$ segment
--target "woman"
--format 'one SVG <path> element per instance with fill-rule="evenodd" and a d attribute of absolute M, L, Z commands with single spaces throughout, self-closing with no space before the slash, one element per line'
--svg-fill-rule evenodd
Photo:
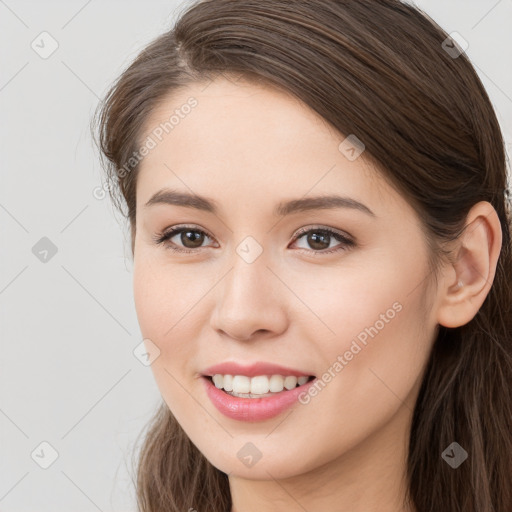
<path fill-rule="evenodd" d="M 134 295 L 139 324 L 163 402 L 147 431 L 138 460 L 137 501 L 141 512 L 202 511 L 430 511 L 501 512 L 512 511 L 512 364 L 510 204 L 503 137 L 489 99 L 462 46 L 417 8 L 394 0 L 298 0 L 211 0 L 193 3 L 171 29 L 149 45 L 113 85 L 98 113 L 98 134 L 113 199 L 129 220 L 134 264 Z"/>

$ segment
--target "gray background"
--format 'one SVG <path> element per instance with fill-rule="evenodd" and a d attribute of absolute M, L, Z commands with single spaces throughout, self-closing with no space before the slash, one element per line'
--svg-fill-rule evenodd
<path fill-rule="evenodd" d="M 106 197 L 101 198 L 102 175 L 97 155 L 89 134 L 89 118 L 111 82 L 149 41 L 168 28 L 178 13 L 189 2 L 165 1 L 0 1 L 1 67 L 0 71 L 1 153 L 0 219 L 2 242 L 0 246 L 0 316 L 1 340 L 0 375 L 0 512 L 35 511 L 136 511 L 129 470 L 137 436 L 161 400 L 149 367 L 143 365 L 132 352 L 142 342 L 132 296 L 132 265 L 130 261 L 128 231 Z M 512 0 L 426 0 L 416 2 L 449 33 L 457 30 L 469 43 L 468 53 L 486 87 L 498 113 L 510 155 L 512 144 Z M 45 30 L 58 42 L 58 50 L 43 60 L 30 45 Z M 46 470 L 40 466 L 51 462 L 52 450 L 41 442 L 49 443 L 59 456 Z M 58 251 L 44 256 L 48 245 L 47 237 Z"/>

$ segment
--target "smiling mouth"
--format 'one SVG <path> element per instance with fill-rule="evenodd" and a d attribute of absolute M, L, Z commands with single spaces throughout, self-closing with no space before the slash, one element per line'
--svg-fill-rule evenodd
<path fill-rule="evenodd" d="M 218 389 L 231 396 L 242 398 L 263 398 L 278 395 L 304 385 L 317 377 L 313 376 L 301 376 L 301 377 L 274 375 L 262 375 L 254 377 L 250 377 L 239 375 L 236 376 L 216 374 L 212 376 L 202 376 L 207 379 Z"/>

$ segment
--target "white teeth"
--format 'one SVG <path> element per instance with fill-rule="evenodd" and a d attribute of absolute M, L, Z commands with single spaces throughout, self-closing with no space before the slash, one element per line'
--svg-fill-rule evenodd
<path fill-rule="evenodd" d="M 305 376 L 302 376 L 298 378 L 298 384 L 299 386 L 304 384 L 308 381 L 309 377 Z"/>
<path fill-rule="evenodd" d="M 277 393 L 282 391 L 286 388 L 288 390 L 294 389 L 297 385 L 304 385 L 310 378 L 306 376 L 297 377 L 295 376 L 288 376 L 284 377 L 280 375 L 274 375 L 268 376 L 264 375 L 256 376 L 251 378 L 243 375 L 226 375 L 216 374 L 212 377 L 214 385 L 218 388 L 222 389 L 236 396 L 241 395 L 268 395 L 269 393 Z"/>
<path fill-rule="evenodd" d="M 269 388 L 271 392 L 279 392 L 283 391 L 284 387 L 284 380 L 282 376 L 278 375 L 272 375 L 269 380 Z"/>
<path fill-rule="evenodd" d="M 251 378 L 251 382 L 250 391 L 251 394 L 264 394 L 269 392 L 269 379 L 265 376 L 256 376 Z"/>
<path fill-rule="evenodd" d="M 215 386 L 220 389 L 223 388 L 223 376 L 219 374 L 215 374 L 212 378 Z"/>
<path fill-rule="evenodd" d="M 297 385 L 298 378 L 294 376 L 286 376 L 286 378 L 284 380 L 284 387 L 286 387 L 286 389 L 290 390 L 296 387 Z"/>
<path fill-rule="evenodd" d="M 248 376 L 234 375 L 232 383 L 233 391 L 239 393 L 250 393 L 251 384 L 251 380 Z"/>
<path fill-rule="evenodd" d="M 224 375 L 223 378 L 223 387 L 225 391 L 232 391 L 233 389 L 233 376 L 231 375 Z"/>

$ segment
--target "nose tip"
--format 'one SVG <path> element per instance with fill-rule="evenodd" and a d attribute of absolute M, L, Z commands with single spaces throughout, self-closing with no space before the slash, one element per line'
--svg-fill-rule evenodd
<path fill-rule="evenodd" d="M 219 333 L 239 341 L 247 341 L 280 333 L 286 328 L 287 322 L 285 308 L 277 289 L 271 289 L 270 286 L 276 286 L 275 278 L 266 266 L 257 263 L 249 264 L 242 261 L 233 268 L 223 281 L 216 288 L 216 305 L 211 317 L 211 327 Z"/>

